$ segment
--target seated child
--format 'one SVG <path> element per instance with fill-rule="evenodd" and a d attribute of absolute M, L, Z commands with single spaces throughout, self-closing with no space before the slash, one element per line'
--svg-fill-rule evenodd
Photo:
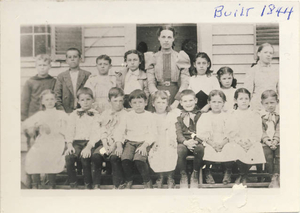
<path fill-rule="evenodd" d="M 241 183 L 245 185 L 247 182 L 248 171 L 252 165 L 265 163 L 265 158 L 262 146 L 260 142 L 262 135 L 262 123 L 260 115 L 256 112 L 255 112 L 248 108 L 250 107 L 251 94 L 246 88 L 240 88 L 236 90 L 234 95 L 235 101 L 237 104 L 237 110 L 233 111 L 233 112 L 228 119 L 228 123 L 229 133 L 232 139 L 237 145 L 235 151 L 240 174 L 236 181 L 237 185 Z"/>
<path fill-rule="evenodd" d="M 85 189 L 92 189 L 91 163 L 91 158 L 90 160 L 92 150 L 95 145 L 94 140 L 89 141 L 91 136 L 94 131 L 98 131 L 99 114 L 96 110 L 92 109 L 92 105 L 94 101 L 92 91 L 88 88 L 83 87 L 78 91 L 77 95 L 78 101 L 80 108 L 74 111 L 70 115 L 68 126 L 67 144 L 66 157 L 66 166 L 71 188 L 77 188 L 77 177 L 75 167 L 75 162 L 81 161 L 83 169 L 84 177 Z"/>
<path fill-rule="evenodd" d="M 105 110 L 110 108 L 111 106 L 108 100 L 108 95 L 109 91 L 111 88 L 116 86 L 116 75 L 111 71 L 110 71 L 112 66 L 111 63 L 112 61 L 110 57 L 106 55 L 100 55 L 96 60 L 96 65 L 98 72 L 99 73 L 95 75 L 91 75 L 85 84 L 85 88 L 86 87 L 90 88 L 93 92 L 95 100 L 93 107 L 95 109 L 100 113 L 101 113 Z"/>
<path fill-rule="evenodd" d="M 21 100 L 21 121 L 25 120 L 40 110 L 41 103 L 40 100 L 40 96 L 43 91 L 48 89 L 53 90 L 55 86 L 56 79 L 48 74 L 51 67 L 50 62 L 51 64 L 51 59 L 49 55 L 44 54 L 36 55 L 36 65 L 37 75 L 30 78 L 26 81 L 22 91 Z M 33 141 L 38 132 L 32 132 L 32 137 L 29 136 L 27 131 L 25 130 L 22 134 L 24 141 L 27 145 L 28 151 L 31 147 L 31 141 Z M 31 183 L 31 176 L 27 175 L 26 179 L 26 184 L 30 189 Z"/>
<path fill-rule="evenodd" d="M 120 87 L 124 89 L 125 96 L 124 103 L 124 107 L 126 108 L 130 108 L 130 105 L 128 101 L 129 94 L 133 91 L 137 89 L 141 89 L 142 90 L 146 93 L 148 99 L 149 93 L 147 80 L 147 76 L 144 70 L 144 63 L 143 54 L 136 50 L 130 50 L 125 53 L 124 58 L 125 63 L 126 62 L 127 66 L 125 70 L 120 73 L 119 80 Z"/>
<path fill-rule="evenodd" d="M 55 108 L 56 99 L 54 93 L 50 90 L 44 90 L 41 94 L 40 98 L 43 109 L 27 119 L 22 123 L 22 129 L 27 130 L 30 135 L 34 135 L 34 134 L 38 128 L 39 133 L 32 147 L 29 151 L 26 156 L 25 170 L 27 174 L 32 175 L 32 188 L 37 190 L 40 186 L 40 174 L 43 173 L 48 174 L 49 185 L 51 189 L 54 189 L 56 185 L 55 181 L 56 175 L 64 170 L 65 162 L 63 153 L 65 146 L 65 131 L 66 129 L 68 116 L 65 112 L 57 110 Z"/>
<path fill-rule="evenodd" d="M 169 94 L 165 91 L 160 90 L 155 92 L 152 96 L 152 104 L 155 109 L 153 116 L 156 122 L 157 130 L 157 138 L 154 144 L 149 153 L 149 162 L 150 166 L 159 176 L 156 182 L 158 188 L 162 188 L 164 176 L 168 176 L 167 182 L 168 188 L 174 188 L 175 184 L 174 177 L 174 171 L 176 166 L 177 160 L 177 145 L 175 124 L 177 120 L 177 116 L 180 112 L 179 108 L 170 111 L 169 102 Z"/>
<path fill-rule="evenodd" d="M 176 129 L 177 138 L 178 146 L 178 159 L 177 166 L 180 172 L 181 176 L 180 184 L 180 188 L 188 188 L 188 179 L 186 171 L 186 157 L 189 155 L 194 155 L 193 170 L 191 181 L 191 187 L 198 187 L 199 171 L 202 166 L 203 157 L 204 153 L 204 147 L 201 140 L 196 136 L 196 126 L 197 122 L 201 115 L 201 113 L 197 106 L 196 107 L 197 99 L 195 93 L 191 90 L 187 89 L 182 91 L 180 95 L 180 103 L 183 108 L 181 115 L 177 118 Z"/>
<path fill-rule="evenodd" d="M 43 91 L 47 89 L 52 90 L 53 90 L 55 85 L 56 79 L 51 76 L 48 74 L 49 70 L 51 67 L 50 62 L 51 64 L 51 59 L 49 55 L 43 54 L 41 54 L 36 56 L 36 66 L 37 74 L 26 81 L 22 91 L 21 102 L 21 121 L 23 121 L 40 110 L 41 103 L 40 102 L 40 96 Z"/>
<path fill-rule="evenodd" d="M 94 188 L 96 189 L 100 189 L 100 185 L 101 171 L 103 162 L 108 161 L 112 164 L 112 172 L 114 189 L 117 189 L 123 181 L 123 174 L 121 161 L 120 157 L 116 155 L 116 144 L 114 138 L 115 130 L 121 119 L 123 119 L 127 112 L 123 107 L 124 91 L 120 88 L 114 87 L 109 90 L 108 97 L 111 105 L 111 109 L 105 110 L 102 114 L 100 120 L 99 127 L 100 127 L 99 131 L 92 132 L 96 134 L 96 138 L 92 137 L 95 142 L 101 140 L 102 144 L 94 151 L 91 158 L 92 160 L 92 168 Z"/>
<path fill-rule="evenodd" d="M 145 111 L 145 107 L 147 103 L 147 98 L 145 93 L 141 90 L 135 90 L 129 94 L 129 102 L 133 110 L 127 113 L 121 121 L 117 128 L 115 132 L 115 139 L 117 147 L 115 154 L 121 157 L 123 170 L 125 175 L 125 183 L 122 188 L 130 189 L 132 185 L 133 179 L 133 164 L 134 162 L 138 170 L 142 176 L 145 188 L 152 188 L 152 182 L 150 178 L 149 169 L 147 162 L 148 155 L 150 147 L 156 138 L 156 127 L 154 119 L 152 113 Z M 124 144 L 124 148 L 123 150 L 122 144 Z"/>
<path fill-rule="evenodd" d="M 266 112 L 262 117 L 263 133 L 262 139 L 263 147 L 264 152 L 267 163 L 266 164 L 266 169 L 268 173 L 272 176 L 271 182 L 269 186 L 271 188 L 278 188 L 280 185 L 279 177 L 280 167 L 280 130 L 279 132 L 280 117 L 278 113 L 276 113 L 276 108 L 279 102 L 277 93 L 273 90 L 267 90 L 262 93 L 261 98 L 262 105 Z"/>
<path fill-rule="evenodd" d="M 198 121 L 197 126 L 197 136 L 206 144 L 205 151 L 203 159 L 206 163 L 205 175 L 206 183 L 211 184 L 215 183 L 210 168 L 213 162 L 222 162 L 226 169 L 223 180 L 223 184 L 227 184 L 231 182 L 231 176 L 233 163 L 236 159 L 235 152 L 235 145 L 230 138 L 227 129 L 227 122 L 228 114 L 223 111 L 224 106 L 226 101 L 226 96 L 222 91 L 218 90 L 214 90 L 209 93 L 208 102 L 212 110 L 203 114 Z"/>
<path fill-rule="evenodd" d="M 83 87 L 91 73 L 87 71 L 82 70 L 79 66 L 81 58 L 81 54 L 79 50 L 75 48 L 69 48 L 66 53 L 66 62 L 69 66 L 68 70 L 59 74 L 57 77 L 57 81 L 54 90 L 57 97 L 57 109 L 65 110 L 66 113 L 70 113 L 77 108 L 78 100 L 76 95 L 79 89 Z"/>

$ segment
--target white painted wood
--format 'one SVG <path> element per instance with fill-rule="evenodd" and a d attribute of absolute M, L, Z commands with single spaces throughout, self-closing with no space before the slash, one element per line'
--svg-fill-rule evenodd
<path fill-rule="evenodd" d="M 213 36 L 212 39 L 213 44 L 215 45 L 220 44 L 218 45 L 227 44 L 254 44 L 254 36 L 252 35 L 222 35 L 220 36 Z"/>
<path fill-rule="evenodd" d="M 137 42 L 136 33 L 137 35 L 136 30 L 136 24 L 129 24 L 125 25 L 125 51 L 131 50 L 132 49 L 136 49 L 136 40 Z"/>
<path fill-rule="evenodd" d="M 212 24 L 197 24 L 197 32 L 198 38 L 197 36 L 198 42 L 198 52 L 206 52 L 211 59 L 213 54 L 212 49 L 213 40 L 212 39 Z"/>
<path fill-rule="evenodd" d="M 125 31 L 124 28 L 125 27 L 96 27 L 94 28 L 85 28 L 84 35 L 84 37 L 109 37 L 124 36 Z"/>
<path fill-rule="evenodd" d="M 246 45 L 242 44 L 244 45 L 231 45 L 213 46 L 212 49 L 214 55 L 219 54 L 246 54 L 253 54 L 253 44 Z"/>
<path fill-rule="evenodd" d="M 89 49 L 88 49 L 85 54 L 85 55 L 90 57 L 91 56 L 99 56 L 103 54 L 105 54 L 111 57 L 116 56 L 123 56 L 125 52 L 125 48 L 123 47 L 94 47 Z"/>
<path fill-rule="evenodd" d="M 254 33 L 253 28 L 253 24 L 214 24 L 212 28 L 212 34 L 215 35 L 228 35 L 245 34 L 243 35 L 248 34 L 253 35 Z"/>
<path fill-rule="evenodd" d="M 89 37 L 85 38 L 85 47 L 89 47 L 91 46 L 96 47 L 100 47 L 107 46 L 105 47 L 118 46 L 124 46 L 125 42 L 125 38 L 123 37 L 112 37 L 94 38 L 87 38 Z"/>
<path fill-rule="evenodd" d="M 250 55 L 214 55 L 212 59 L 212 61 L 214 65 L 217 64 L 217 65 L 224 64 L 247 64 L 252 63 L 254 62 L 253 58 L 253 54 L 248 54 Z"/>

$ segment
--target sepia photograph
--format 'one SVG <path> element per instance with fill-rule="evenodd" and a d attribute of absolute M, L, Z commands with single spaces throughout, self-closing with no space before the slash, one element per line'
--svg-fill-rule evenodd
<path fill-rule="evenodd" d="M 236 2 L 166 1 L 65 1 L 50 2 L 1 2 L 1 212 L 69 212 L 80 213 L 88 211 L 94 212 L 187 213 L 234 212 L 299 212 L 300 188 L 299 128 L 300 104 L 299 41 L 299 2 L 287 1 Z"/>
<path fill-rule="evenodd" d="M 233 24 L 207 24 L 197 23 L 191 24 L 164 23 L 156 24 L 72 25 L 21 25 L 20 30 L 21 76 L 21 119 L 22 123 L 21 142 L 21 189 L 102 189 L 187 188 L 220 188 L 231 187 L 235 184 L 242 184 L 248 187 L 273 188 L 280 188 L 280 115 L 278 106 L 280 98 L 279 89 L 279 24 Z"/>

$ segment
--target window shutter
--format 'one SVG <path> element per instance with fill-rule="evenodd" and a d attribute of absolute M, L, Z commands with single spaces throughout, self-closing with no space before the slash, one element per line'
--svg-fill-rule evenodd
<path fill-rule="evenodd" d="M 79 26 L 53 26 L 51 39 L 52 39 L 52 59 L 56 61 L 62 61 L 66 60 L 66 51 L 70 48 L 76 48 L 80 50 L 82 54 L 82 59 L 84 59 L 84 52 L 83 31 L 83 27 Z"/>
<path fill-rule="evenodd" d="M 266 43 L 270 43 L 274 48 L 274 52 L 273 59 L 279 59 L 279 24 L 256 24 L 256 35 L 255 33 L 256 39 L 256 48 L 258 48 L 261 44 Z M 255 52 L 255 56 L 256 58 L 256 54 Z"/>
<path fill-rule="evenodd" d="M 279 45 L 279 25 L 277 24 L 257 24 L 256 27 L 256 45 L 259 46 L 264 43 L 269 43 L 272 45 Z"/>

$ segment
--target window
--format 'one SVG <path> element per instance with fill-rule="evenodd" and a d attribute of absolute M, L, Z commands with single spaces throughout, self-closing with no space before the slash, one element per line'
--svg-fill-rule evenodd
<path fill-rule="evenodd" d="M 49 26 L 43 25 L 37 25 L 35 26 L 21 26 L 21 53 L 21 57 L 26 58 L 32 58 L 39 54 L 47 53 L 50 54 L 51 48 L 51 38 L 50 40 L 51 29 Z"/>
<path fill-rule="evenodd" d="M 21 54 L 22 60 L 33 60 L 34 57 L 39 54 L 50 54 L 53 61 L 65 61 L 65 54 L 68 48 L 74 47 L 79 49 L 82 53 L 82 59 L 84 56 L 83 28 L 80 26 L 64 26 L 34 25 L 28 25 L 24 26 L 21 26 Z"/>
<path fill-rule="evenodd" d="M 256 24 L 256 34 L 255 32 L 256 38 L 256 47 L 258 48 L 261 44 L 266 43 L 270 43 L 274 48 L 274 54 L 273 58 L 278 59 L 279 57 L 279 24 Z"/>

